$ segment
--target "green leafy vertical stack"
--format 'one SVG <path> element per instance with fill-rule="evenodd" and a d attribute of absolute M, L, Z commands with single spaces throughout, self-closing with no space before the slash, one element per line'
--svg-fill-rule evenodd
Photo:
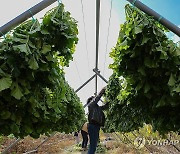
<path fill-rule="evenodd" d="M 107 114 L 108 125 L 111 125 L 116 130 L 128 132 L 137 129 L 143 125 L 143 123 L 151 124 L 155 130 L 157 130 L 161 133 L 165 133 L 169 131 L 180 131 L 180 58 L 180 46 L 167 38 L 165 28 L 163 27 L 151 17 L 146 15 L 136 8 L 126 5 L 125 9 L 126 17 L 126 22 L 121 27 L 118 40 L 116 46 L 109 55 L 115 61 L 109 66 L 113 70 L 115 75 L 112 76 L 109 85 L 117 80 L 121 82 L 121 87 L 112 94 L 114 96 L 108 100 L 112 102 L 109 110 Z M 108 91 L 114 91 L 110 85 L 107 92 L 107 98 L 111 95 Z M 122 81 L 119 79 L 123 77 Z"/>
<path fill-rule="evenodd" d="M 75 46 L 78 40 L 77 36 L 78 32 L 76 21 L 71 17 L 69 12 L 64 12 L 64 7 L 62 4 L 57 7 L 47 12 L 43 19 L 42 23 L 39 23 L 38 20 L 25 22 L 13 30 L 12 34 L 8 36 L 6 40 L 0 42 L 0 134 L 6 135 L 13 134 L 22 137 L 29 135 L 33 137 L 37 137 L 41 134 L 46 133 L 51 133 L 52 131 L 71 132 L 79 129 L 80 124 L 84 117 L 84 110 L 77 95 L 65 80 L 64 75 L 63 67 L 68 65 L 75 50 Z"/>

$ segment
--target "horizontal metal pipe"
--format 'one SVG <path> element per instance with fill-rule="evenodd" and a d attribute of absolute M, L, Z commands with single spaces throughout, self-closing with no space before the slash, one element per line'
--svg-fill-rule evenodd
<path fill-rule="evenodd" d="M 131 3 L 138 8 L 147 14 L 154 17 L 157 21 L 166 27 L 171 31 L 173 32 L 180 37 L 180 28 L 165 18 L 163 17 L 159 14 L 144 4 L 138 0 L 134 1 L 136 0 L 126 0 Z"/>
<path fill-rule="evenodd" d="M 5 34 L 20 24 L 25 21 L 29 18 L 36 14 L 53 3 L 57 1 L 58 0 L 44 0 L 42 1 L 33 7 L 21 14 L 7 23 L 1 27 L 0 28 L 0 33 L 1 31 L 0 35 L 1 37 L 4 33 Z"/>

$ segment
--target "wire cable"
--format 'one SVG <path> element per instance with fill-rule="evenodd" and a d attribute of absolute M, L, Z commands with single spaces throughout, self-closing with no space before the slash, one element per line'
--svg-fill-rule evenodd
<path fill-rule="evenodd" d="M 104 62 L 103 71 L 102 75 L 104 76 L 105 70 L 106 58 L 107 52 L 107 48 L 109 41 L 109 37 L 110 25 L 112 12 L 112 8 L 113 0 L 111 0 L 110 14 L 109 19 L 108 27 L 108 31 L 106 43 L 105 56 L 104 55 L 105 61 Z M 103 85 L 103 80 L 102 83 Z"/>
<path fill-rule="evenodd" d="M 61 0 L 57 0 L 58 4 L 61 4 L 62 3 Z"/>
<path fill-rule="evenodd" d="M 76 60 L 74 59 L 75 66 L 77 71 L 80 83 L 81 84 L 82 84 L 82 80 L 80 76 L 79 70 L 77 66 Z"/>
<path fill-rule="evenodd" d="M 163 17 L 161 16 L 158 18 L 158 22 L 160 22 Z"/>
<path fill-rule="evenodd" d="M 5 41 L 6 37 L 4 33 L 0 31 L 0 33 L 3 37 Z"/>
<path fill-rule="evenodd" d="M 88 74 L 90 78 L 90 71 L 89 58 L 88 50 L 87 45 L 87 36 L 85 23 L 84 16 L 84 8 L 82 0 L 81 1 L 81 5 L 83 18 L 84 32 L 85 36 L 85 40 L 86 52 L 86 56 L 88 64 Z"/>
<path fill-rule="evenodd" d="M 30 9 L 28 11 L 30 12 L 32 19 L 33 22 L 37 21 L 36 20 L 34 17 L 34 16 Z"/>
<path fill-rule="evenodd" d="M 134 1 L 132 2 L 133 8 L 137 0 L 134 0 Z"/>

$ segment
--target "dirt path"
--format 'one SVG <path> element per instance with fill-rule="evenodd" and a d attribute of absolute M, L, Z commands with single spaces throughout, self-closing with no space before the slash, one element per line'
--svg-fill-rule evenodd
<path fill-rule="evenodd" d="M 81 151 L 81 147 L 77 145 L 75 139 L 73 135 L 65 135 L 58 133 L 56 135 L 51 138 L 39 148 L 36 154 L 87 154 L 87 151 Z M 109 141 L 105 141 L 106 136 L 101 135 L 101 144 L 98 146 L 97 151 L 100 154 L 149 154 L 150 152 L 146 150 L 148 149 L 143 148 L 139 150 L 135 149 L 131 144 L 126 144 L 116 140 L 112 138 L 113 139 Z M 29 151 L 33 150 L 48 137 L 46 136 L 41 136 L 40 138 L 36 139 L 32 139 L 31 137 L 27 137 L 19 142 L 9 153 L 12 154 L 22 154 Z M 170 146 L 157 146 L 151 145 L 147 147 L 152 151 L 152 154 L 168 154 L 170 153 L 173 154 L 179 154 L 179 153 L 174 147 Z M 0 154 L 13 140 L 14 142 L 14 138 L 9 138 L 5 137 L 3 143 L 1 140 L 0 147 Z M 176 146 L 180 147 L 180 143 Z"/>

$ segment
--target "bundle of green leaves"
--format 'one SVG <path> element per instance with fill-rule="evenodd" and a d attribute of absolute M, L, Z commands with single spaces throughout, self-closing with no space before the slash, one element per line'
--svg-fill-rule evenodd
<path fill-rule="evenodd" d="M 143 13 L 136 8 L 126 5 L 125 9 L 126 17 L 126 22 L 121 27 L 117 44 L 110 54 L 110 56 L 115 61 L 109 66 L 115 73 L 111 76 L 106 96 L 111 103 L 109 110 L 107 113 L 107 130 L 112 131 L 122 131 L 127 132 L 138 129 L 139 127 L 143 126 L 143 123 L 151 124 L 155 130 L 158 130 L 161 134 L 171 131 L 180 131 L 180 54 L 180 46 L 167 38 L 166 33 L 166 29 L 151 17 Z M 119 88 L 115 86 L 119 84 Z"/>
<path fill-rule="evenodd" d="M 23 137 L 29 135 L 33 137 L 39 137 L 40 134 L 46 133 L 50 133 L 53 131 L 57 131 L 69 133 L 78 129 L 85 117 L 83 107 L 78 97 L 74 91 L 65 80 L 64 75 L 63 67 L 68 65 L 75 50 L 75 46 L 78 40 L 77 36 L 78 32 L 76 21 L 71 17 L 69 12 L 64 12 L 64 7 L 61 3 L 59 6 L 47 12 L 40 24 L 38 20 L 28 21 L 22 24 L 13 30 L 12 34 L 7 36 L 6 39 L 0 42 L 0 119 L 0 134 L 6 135 L 13 134 L 17 137 Z"/>

